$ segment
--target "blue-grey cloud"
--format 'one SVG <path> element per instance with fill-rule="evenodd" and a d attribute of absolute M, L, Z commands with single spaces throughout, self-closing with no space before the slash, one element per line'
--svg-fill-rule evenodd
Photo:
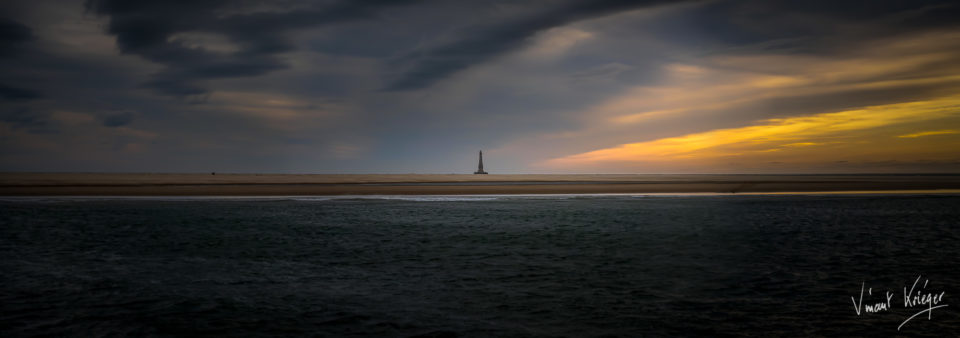
<path fill-rule="evenodd" d="M 28 89 L 11 86 L 0 84 L 0 100 L 13 101 L 23 101 L 37 99 L 42 97 L 41 93 L 35 90 Z"/>
<path fill-rule="evenodd" d="M 19 22 L 5 18 L 0 17 L 0 58 L 8 57 L 16 55 L 21 50 L 22 45 L 35 39 L 31 28 Z"/>
<path fill-rule="evenodd" d="M 108 32 L 116 36 L 117 44 L 122 53 L 138 55 L 153 62 L 164 65 L 168 68 L 156 74 L 145 85 L 165 94 L 180 96 L 204 94 L 209 90 L 202 86 L 202 81 L 208 79 L 257 76 L 289 67 L 276 55 L 294 49 L 285 34 L 288 30 L 347 21 L 369 18 L 382 8 L 397 6 L 418 2 L 413 0 L 387 1 L 341 1 L 323 6 L 319 5 L 279 12 L 262 12 L 224 16 L 221 11 L 230 9 L 234 2 L 219 0 L 172 1 L 151 1 L 91 0 L 86 3 L 89 11 L 109 17 Z M 169 40 L 176 33 L 204 32 L 223 34 L 239 47 L 238 51 L 231 52 L 213 51 L 186 46 L 181 42 Z"/>
<path fill-rule="evenodd" d="M 852 1 L 812 0 L 808 1 L 773 0 L 743 0 L 739 1 L 710 1 L 683 11 L 677 11 L 635 23 L 625 29 L 636 31 L 641 31 L 702 45 L 716 52 L 722 51 L 726 48 L 757 48 L 790 52 L 817 54 L 847 48 L 851 43 L 923 30 L 948 28 L 960 25 L 960 21 L 955 19 L 960 13 L 960 4 L 951 1 L 937 0 L 904 1 L 894 0 L 871 1 L 867 3 Z"/>
<path fill-rule="evenodd" d="M 52 133 L 56 131 L 52 126 L 48 114 L 34 110 L 28 107 L 19 106 L 0 110 L 0 122 L 8 124 L 15 130 L 23 129 L 31 133 Z"/>
<path fill-rule="evenodd" d="M 657 5 L 669 2 L 660 0 L 637 1 L 623 0 L 605 0 L 599 1 L 570 2 L 562 6 L 548 8 L 537 13 L 501 23 L 494 23 L 484 27 L 477 27 L 464 32 L 455 41 L 408 55 L 404 58 L 412 61 L 412 65 L 394 81 L 385 90 L 408 90 L 425 88 L 437 81 L 476 64 L 484 62 L 525 45 L 525 41 L 539 32 L 576 21 L 608 15 L 619 12 Z"/>
<path fill-rule="evenodd" d="M 133 112 L 120 112 L 107 115 L 102 118 L 102 125 L 108 127 L 119 127 L 128 125 L 133 122 L 135 115 Z"/>

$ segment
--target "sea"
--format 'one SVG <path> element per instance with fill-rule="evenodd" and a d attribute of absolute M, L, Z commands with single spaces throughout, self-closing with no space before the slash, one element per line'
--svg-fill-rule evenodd
<path fill-rule="evenodd" d="M 897 336 L 960 337 L 960 194 L 915 194 L 651 195 L 404 196 L 288 197 L 0 197 L 0 337 L 177 337 L 186 336 L 235 337 L 311 336 L 316 337 L 723 337 Z"/>

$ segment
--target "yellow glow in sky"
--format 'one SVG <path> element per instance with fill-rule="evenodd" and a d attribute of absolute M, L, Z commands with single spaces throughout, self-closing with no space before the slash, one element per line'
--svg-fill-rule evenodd
<path fill-rule="evenodd" d="M 917 159 L 917 155 L 944 152 L 943 143 L 935 144 L 926 143 L 906 144 L 907 140 L 900 140 L 901 144 L 889 144 L 891 139 L 937 135 L 958 134 L 957 130 L 935 130 L 942 120 L 960 117 L 960 95 L 932 100 L 874 106 L 861 109 L 788 118 L 764 120 L 755 125 L 729 129 L 722 129 L 617 146 L 549 160 L 546 165 L 562 168 L 594 165 L 606 162 L 634 162 L 707 161 L 718 158 L 730 158 L 746 161 L 766 161 L 772 152 L 781 158 L 791 159 L 783 153 L 803 154 L 798 160 L 806 161 L 835 159 L 839 156 L 856 156 L 867 153 L 881 153 L 901 159 Z M 816 148 L 827 148 L 818 152 Z"/>
<path fill-rule="evenodd" d="M 913 138 L 926 136 L 941 135 L 952 134 L 956 134 L 960 133 L 960 131 L 956 130 L 939 130 L 935 131 L 927 131 L 908 134 L 902 135 L 897 136 L 903 138 Z"/>

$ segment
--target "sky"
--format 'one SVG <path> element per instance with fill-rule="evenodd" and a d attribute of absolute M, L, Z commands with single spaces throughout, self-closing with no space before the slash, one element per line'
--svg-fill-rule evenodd
<path fill-rule="evenodd" d="M 0 171 L 87 172 L 380 173 L 470 173 L 476 170 L 477 152 L 483 149 L 486 172 L 500 173 L 960 173 L 960 3 L 949 1 L 758 0 L 754 1 L 388 0 L 256 1 L 234 0 L 78 0 L 16 0 L 0 2 Z"/>

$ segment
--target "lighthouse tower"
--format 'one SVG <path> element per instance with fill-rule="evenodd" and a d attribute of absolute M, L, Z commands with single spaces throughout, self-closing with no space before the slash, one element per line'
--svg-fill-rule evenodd
<path fill-rule="evenodd" d="M 478 170 L 473 174 L 488 174 L 488 173 L 484 171 L 483 166 L 482 151 L 480 151 L 479 153 L 479 157 Z"/>

